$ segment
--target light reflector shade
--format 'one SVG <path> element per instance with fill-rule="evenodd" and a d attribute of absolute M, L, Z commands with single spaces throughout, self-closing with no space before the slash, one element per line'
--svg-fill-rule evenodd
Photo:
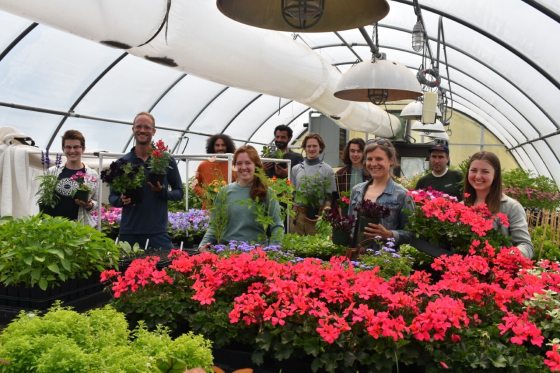
<path fill-rule="evenodd" d="M 406 67 L 398 63 L 391 61 L 377 59 L 373 61 L 367 61 L 361 62 L 355 65 L 343 74 L 336 87 L 334 95 L 338 98 L 351 101 L 372 102 L 376 104 L 407 99 L 415 99 L 422 95 L 422 89 L 414 74 Z M 372 93 L 378 93 L 381 97 L 381 91 L 384 99 L 379 102 L 372 101 Z"/>
<path fill-rule="evenodd" d="M 401 112 L 400 115 L 401 118 L 413 120 L 419 120 L 422 118 L 423 106 L 423 102 L 419 101 L 413 101 L 406 105 Z M 436 108 L 436 116 L 441 118 L 442 114 L 439 108 Z"/>
<path fill-rule="evenodd" d="M 291 32 L 326 32 L 351 29 L 373 24 L 386 16 L 389 11 L 389 3 L 385 0 L 319 0 L 315 1 L 289 0 L 217 0 L 216 5 L 223 14 L 236 21 L 257 27 L 268 29 Z M 315 8 L 324 3 L 322 12 Z M 302 19 L 308 16 L 308 20 Z"/>
<path fill-rule="evenodd" d="M 411 127 L 411 130 L 414 131 L 425 132 L 430 134 L 433 133 L 445 133 L 445 129 L 441 121 L 437 120 L 432 124 L 423 124 L 419 121 L 414 121 Z"/>

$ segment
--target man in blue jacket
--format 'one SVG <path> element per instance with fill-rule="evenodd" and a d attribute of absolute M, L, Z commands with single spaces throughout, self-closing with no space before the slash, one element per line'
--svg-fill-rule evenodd
<path fill-rule="evenodd" d="M 167 232 L 168 218 L 168 211 L 167 204 L 168 200 L 181 200 L 183 196 L 183 188 L 181 178 L 175 161 L 171 159 L 167 173 L 164 178 L 162 184 L 158 181 L 156 185 L 146 182 L 143 188 L 142 202 L 133 204 L 131 198 L 111 190 L 109 201 L 113 206 L 123 207 L 119 235 L 119 240 L 128 242 L 132 245 L 137 242 L 143 249 L 148 239 L 148 247 L 152 249 L 171 249 L 172 245 L 171 240 Z M 134 118 L 132 130 L 135 138 L 135 145 L 130 152 L 124 155 L 121 159 L 144 166 L 147 181 L 149 173 L 147 166 L 152 148 L 152 139 L 156 131 L 154 118 L 150 113 L 141 112 Z"/>

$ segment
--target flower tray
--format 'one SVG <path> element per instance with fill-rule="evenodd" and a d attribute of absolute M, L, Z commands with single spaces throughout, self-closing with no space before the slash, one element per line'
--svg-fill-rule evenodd
<path fill-rule="evenodd" d="M 95 273 L 89 279 L 75 279 L 66 281 L 59 286 L 53 287 L 46 290 L 41 290 L 38 286 L 28 287 L 21 285 L 16 285 L 8 286 L 0 285 L 0 322 L 8 322 L 16 316 L 21 310 L 28 311 L 36 310 L 45 311 L 53 304 L 55 300 L 62 300 L 65 306 L 71 306 L 78 310 L 85 310 L 106 301 L 110 298 L 109 294 L 103 291 L 103 285 L 99 280 L 99 274 Z"/>

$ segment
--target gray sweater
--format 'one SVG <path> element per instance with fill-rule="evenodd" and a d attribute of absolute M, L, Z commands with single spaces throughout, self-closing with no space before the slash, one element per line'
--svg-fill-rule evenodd
<path fill-rule="evenodd" d="M 498 228 L 501 233 L 510 237 L 513 244 L 515 246 L 528 258 L 532 258 L 534 250 L 528 230 L 528 225 L 525 211 L 521 204 L 516 200 L 503 194 L 500 205 L 500 212 L 504 213 L 508 218 L 509 222 L 509 227 L 506 227 L 500 224 Z"/>
<path fill-rule="evenodd" d="M 241 186 L 237 183 L 231 183 L 221 189 L 218 194 L 214 202 L 216 209 L 224 208 L 222 197 L 225 192 L 225 197 L 227 213 L 227 224 L 221 240 L 228 242 L 232 240 L 241 241 L 252 243 L 262 241 L 261 238 L 266 237 L 266 233 L 261 225 L 256 220 L 256 214 L 253 207 L 250 208 L 247 203 L 250 198 L 250 186 L 245 187 Z M 280 212 L 280 207 L 277 200 L 268 195 L 265 202 L 268 213 L 273 219 L 273 223 L 270 225 L 271 239 L 271 244 L 279 244 L 282 238 L 284 229 L 283 223 Z M 215 228 L 211 223 L 199 246 L 201 247 L 208 243 L 216 243 Z M 213 212 L 210 219 L 213 220 Z"/>

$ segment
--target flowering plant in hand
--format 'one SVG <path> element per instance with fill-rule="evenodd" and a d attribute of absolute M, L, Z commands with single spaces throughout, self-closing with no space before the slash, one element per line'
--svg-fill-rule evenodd
<path fill-rule="evenodd" d="M 75 192 L 80 191 L 88 192 L 88 193 L 92 191 L 94 187 L 93 184 L 97 182 L 97 178 L 82 171 L 79 171 L 70 177 L 70 179 L 77 182 L 78 183 L 78 187 Z"/>
<path fill-rule="evenodd" d="M 494 215 L 489 211 L 486 205 L 468 206 L 458 202 L 443 193 L 431 190 L 409 191 L 417 207 L 409 216 L 407 228 L 415 233 L 417 237 L 421 238 L 430 242 L 449 246 L 456 252 L 466 253 L 472 240 L 488 240 L 494 247 L 510 246 L 510 240 L 494 229 L 495 224 L 501 224 L 508 227 L 508 217 L 501 213 Z"/>
<path fill-rule="evenodd" d="M 359 212 L 359 216 L 372 219 L 379 219 L 389 216 L 391 210 L 387 207 L 368 200 L 364 200 L 355 208 Z"/>
<path fill-rule="evenodd" d="M 102 171 L 100 177 L 105 182 L 116 192 L 122 193 L 142 187 L 145 178 L 144 167 L 139 164 L 134 164 L 123 159 L 118 159 L 110 164 L 109 169 Z"/>
<path fill-rule="evenodd" d="M 171 156 L 165 143 L 160 139 L 152 145 L 152 149 L 150 155 L 148 163 L 148 167 L 152 174 L 165 175 L 170 167 L 169 164 L 171 160 Z"/>
<path fill-rule="evenodd" d="M 39 184 L 39 188 L 37 193 L 38 199 L 38 205 L 53 208 L 55 207 L 59 200 L 59 196 L 56 192 L 56 187 L 58 183 L 58 177 L 63 155 L 57 153 L 54 167 L 50 168 L 51 162 L 48 152 L 41 151 L 41 161 L 43 168 L 43 175 L 37 177 Z"/>
<path fill-rule="evenodd" d="M 345 216 L 339 212 L 337 207 L 326 210 L 323 214 L 323 220 L 327 221 L 331 226 L 335 230 L 347 231 L 349 233 L 351 232 L 355 219 L 353 215 Z"/>

